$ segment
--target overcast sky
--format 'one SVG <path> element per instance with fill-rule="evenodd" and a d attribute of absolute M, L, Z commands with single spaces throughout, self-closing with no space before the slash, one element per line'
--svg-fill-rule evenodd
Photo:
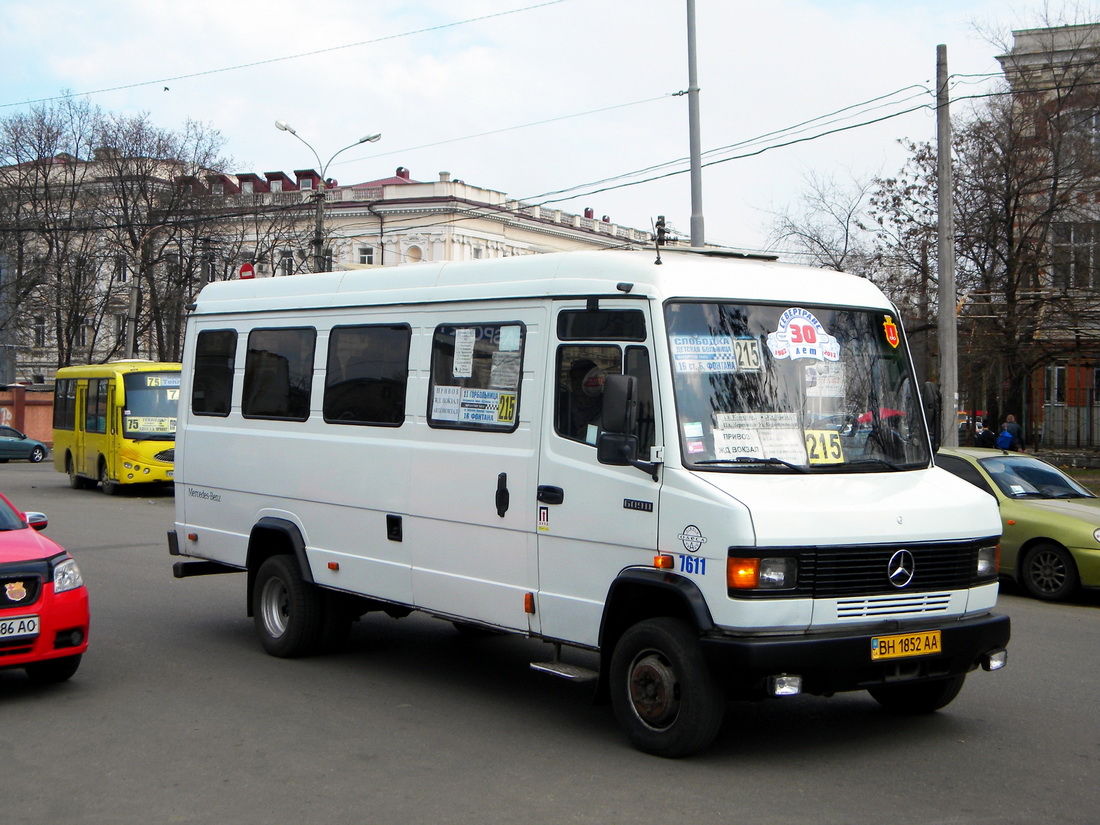
<path fill-rule="evenodd" d="M 620 224 L 647 229 L 659 213 L 686 236 L 690 230 L 687 97 L 686 1 L 674 0 L 191 0 L 171 3 L 154 0 L 0 0 L 0 117 L 26 110 L 28 103 L 73 92 L 112 112 L 147 113 L 158 127 L 175 128 L 192 118 L 223 133 L 233 172 L 263 172 L 317 167 L 307 148 L 272 124 L 286 119 L 323 160 L 367 133 L 382 132 L 381 141 L 341 153 L 326 173 L 345 184 L 386 177 L 403 165 L 415 180 L 434 181 L 442 170 L 471 184 L 578 213 L 588 207 Z M 897 139 L 929 140 L 936 134 L 932 99 L 937 44 L 946 44 L 958 96 L 989 90 L 999 69 L 991 31 L 1009 43 L 1012 30 L 1041 24 L 1042 4 L 999 0 L 754 0 L 697 0 L 698 64 L 704 161 L 702 199 L 707 242 L 760 250 L 767 242 L 774 214 L 796 198 L 807 175 L 844 179 L 894 173 L 905 159 Z M 739 159 L 734 156 L 915 108 L 911 113 Z M 624 188 L 624 182 L 682 172 Z M 782 131 L 821 117 L 793 133 Z"/>

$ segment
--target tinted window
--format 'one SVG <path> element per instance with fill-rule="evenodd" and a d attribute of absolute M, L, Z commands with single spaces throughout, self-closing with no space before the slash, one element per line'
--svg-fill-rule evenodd
<path fill-rule="evenodd" d="M 411 332 L 408 326 L 351 326 L 334 328 L 330 334 L 323 410 L 325 420 L 335 423 L 400 426 L 404 421 L 409 351 Z"/>
<path fill-rule="evenodd" d="M 191 403 L 193 412 L 198 415 L 208 415 L 227 416 L 230 411 L 237 339 L 237 333 L 232 330 L 209 330 L 200 332 L 197 339 Z"/>
<path fill-rule="evenodd" d="M 522 372 L 522 362 L 525 328 L 519 323 L 494 324 L 444 325 L 437 327 L 433 339 L 431 381 L 428 416 L 429 426 L 468 429 L 511 431 L 518 426 L 519 391 Z"/>
<path fill-rule="evenodd" d="M 590 339 L 643 341 L 647 338 L 644 314 L 641 310 L 566 310 L 558 314 L 558 339 L 563 340 L 583 340 Z"/>
<path fill-rule="evenodd" d="M 57 429 L 72 430 L 75 426 L 75 411 L 76 381 L 72 379 L 60 379 L 56 381 L 53 417 L 53 427 Z"/>
<path fill-rule="evenodd" d="M 107 398 L 109 383 L 109 379 L 89 379 L 86 401 L 85 431 L 89 433 L 107 433 Z"/>
<path fill-rule="evenodd" d="M 937 454 L 934 461 L 936 465 L 969 482 L 980 489 L 992 495 L 993 492 L 989 485 L 976 467 L 966 460 L 957 457 Z"/>
<path fill-rule="evenodd" d="M 246 417 L 268 418 L 305 421 L 309 415 L 316 331 L 311 328 L 287 328 L 283 329 L 256 329 L 249 334 L 243 387 L 242 414 Z"/>

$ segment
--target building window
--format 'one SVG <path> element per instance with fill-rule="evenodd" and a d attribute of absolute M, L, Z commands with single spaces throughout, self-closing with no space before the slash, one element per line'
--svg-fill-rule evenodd
<path fill-rule="evenodd" d="M 478 260 L 482 259 L 483 255 L 483 247 L 474 247 L 472 250 L 474 260 Z"/>
<path fill-rule="evenodd" d="M 115 278 L 117 283 L 125 283 L 128 278 L 128 269 L 126 259 L 122 254 L 115 257 Z"/>
<path fill-rule="evenodd" d="M 1056 405 L 1064 405 L 1066 401 L 1066 366 L 1049 366 L 1046 370 L 1046 403 Z"/>
<path fill-rule="evenodd" d="M 117 342 L 124 345 L 127 339 L 128 316 L 124 314 L 115 314 L 114 319 L 115 335 Z"/>
<path fill-rule="evenodd" d="M 225 188 L 223 183 L 214 183 L 211 188 L 213 195 L 218 196 L 223 196 Z"/>
<path fill-rule="evenodd" d="M 321 271 L 329 272 L 333 271 L 333 250 L 327 246 L 323 251 L 322 258 L 322 267 Z"/>
<path fill-rule="evenodd" d="M 280 273 L 285 276 L 293 275 L 295 270 L 295 264 L 293 252 L 286 250 L 282 250 L 279 265 Z"/>
<path fill-rule="evenodd" d="M 241 188 L 242 194 L 253 194 L 253 181 L 242 181 Z"/>
<path fill-rule="evenodd" d="M 361 265 L 374 265 L 374 247 L 359 247 L 358 252 L 358 263 Z"/>
<path fill-rule="evenodd" d="M 40 348 L 46 346 L 46 320 L 44 316 L 35 316 L 33 324 L 34 340 L 34 346 Z"/>
<path fill-rule="evenodd" d="M 282 192 L 283 188 L 283 181 L 280 179 L 275 179 L 270 181 L 270 185 L 271 191 L 277 193 Z"/>
<path fill-rule="evenodd" d="M 312 179 L 308 178 L 304 178 L 299 181 L 299 189 L 304 191 L 313 190 L 313 183 Z"/>
<path fill-rule="evenodd" d="M 1054 287 L 1062 289 L 1080 289 L 1092 287 L 1098 283 L 1097 268 L 1100 264 L 1100 223 L 1062 223 L 1052 225 L 1052 279 Z"/>

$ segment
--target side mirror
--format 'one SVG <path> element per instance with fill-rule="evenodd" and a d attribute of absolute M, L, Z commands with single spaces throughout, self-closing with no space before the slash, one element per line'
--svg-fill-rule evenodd
<path fill-rule="evenodd" d="M 607 432 L 602 432 L 599 436 L 597 442 L 597 459 L 601 464 L 616 465 L 629 465 L 637 460 L 638 446 L 638 436 Z"/>
<path fill-rule="evenodd" d="M 24 515 L 29 526 L 36 530 L 41 531 L 48 525 L 47 517 L 42 512 L 27 511 Z"/>
<path fill-rule="evenodd" d="M 637 377 L 622 375 L 606 375 L 604 381 L 601 423 L 602 432 L 623 435 L 633 434 L 636 430 L 637 412 Z"/>

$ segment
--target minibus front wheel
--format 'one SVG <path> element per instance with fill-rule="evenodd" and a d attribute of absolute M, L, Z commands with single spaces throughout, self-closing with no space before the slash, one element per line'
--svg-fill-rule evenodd
<path fill-rule="evenodd" d="M 711 743 L 720 729 L 724 713 L 724 695 L 705 660 L 696 634 L 683 620 L 661 617 L 641 621 L 627 629 L 614 648 L 610 670 L 611 697 L 616 718 L 633 745 L 642 751 L 663 757 L 680 757 L 699 751 Z"/>
<path fill-rule="evenodd" d="M 99 483 L 103 493 L 110 496 L 116 495 L 120 491 L 120 486 L 117 482 L 113 481 L 110 477 L 106 460 L 101 458 L 99 464 Z"/>

